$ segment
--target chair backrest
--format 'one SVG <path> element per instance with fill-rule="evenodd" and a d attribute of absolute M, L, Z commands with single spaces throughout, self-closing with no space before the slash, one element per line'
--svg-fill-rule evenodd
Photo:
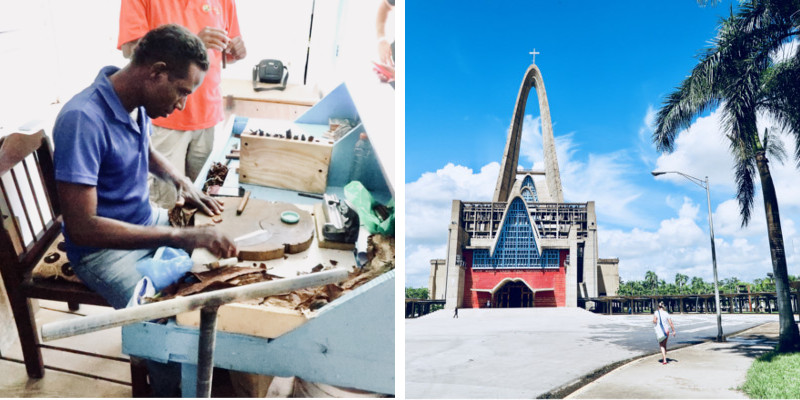
<path fill-rule="evenodd" d="M 0 256 L 3 279 L 9 279 L 13 282 L 20 282 L 28 270 L 33 268 L 61 229 L 60 207 L 57 195 L 51 145 L 42 130 L 32 134 L 13 133 L 0 139 L 0 214 L 2 218 L 2 231 L 0 231 Z"/>

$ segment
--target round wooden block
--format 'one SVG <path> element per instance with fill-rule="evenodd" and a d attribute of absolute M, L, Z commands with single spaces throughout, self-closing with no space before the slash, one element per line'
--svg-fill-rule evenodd
<path fill-rule="evenodd" d="M 270 233 L 264 242 L 239 247 L 239 260 L 268 260 L 282 257 L 286 253 L 292 254 L 301 252 L 307 249 L 313 240 L 314 224 L 313 218 L 310 213 L 302 210 L 291 203 L 273 202 L 257 199 L 251 197 L 241 215 L 236 215 L 236 210 L 242 198 L 225 198 L 225 209 L 222 214 L 222 221 L 216 224 L 212 219 L 199 211 L 195 216 L 195 226 L 213 225 L 224 233 L 230 238 L 234 239 L 261 229 L 265 230 Z M 291 211 L 299 214 L 299 221 L 293 225 L 281 221 L 281 214 L 286 211 Z"/>

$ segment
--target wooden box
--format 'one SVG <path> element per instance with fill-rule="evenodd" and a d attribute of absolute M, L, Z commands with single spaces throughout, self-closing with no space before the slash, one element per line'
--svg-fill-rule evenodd
<path fill-rule="evenodd" d="M 298 191 L 316 193 L 324 193 L 327 186 L 327 178 L 333 145 L 333 141 L 319 138 L 315 138 L 310 142 L 306 140 L 258 136 L 247 133 L 243 133 L 241 137 L 241 146 L 239 170 L 239 178 L 240 182 L 267 186 Z"/>

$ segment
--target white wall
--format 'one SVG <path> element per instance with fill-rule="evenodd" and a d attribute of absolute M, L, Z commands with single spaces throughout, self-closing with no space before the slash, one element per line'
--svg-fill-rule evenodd
<path fill-rule="evenodd" d="M 118 32 L 120 2 L 107 0 L 0 0 L 0 134 L 35 119 L 52 120 L 59 106 L 92 82 L 101 67 L 107 65 L 123 66 L 127 62 L 116 48 Z M 290 83 L 302 84 L 306 65 L 306 51 L 310 47 L 307 85 L 318 87 L 324 94 L 333 89 L 350 74 L 356 74 L 366 79 L 373 79 L 370 61 L 376 59 L 375 26 L 377 7 L 382 0 L 237 0 L 240 27 L 248 50 L 248 57 L 223 69 L 223 78 L 250 79 L 253 65 L 266 58 L 277 58 L 288 64 L 290 69 Z M 312 10 L 315 10 L 311 45 L 308 41 Z M 391 33 L 393 28 L 389 22 L 387 29 Z M 51 126 L 44 123 L 45 130 L 49 131 Z"/>

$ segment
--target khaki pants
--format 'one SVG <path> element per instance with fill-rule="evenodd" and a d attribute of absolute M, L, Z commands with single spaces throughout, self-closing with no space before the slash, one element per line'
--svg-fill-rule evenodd
<path fill-rule="evenodd" d="M 152 134 L 150 138 L 153 148 L 160 153 L 180 172 L 194 181 L 205 163 L 213 148 L 215 127 L 191 131 L 183 131 L 167 129 L 153 125 Z M 149 178 L 150 194 L 150 200 L 159 206 L 168 209 L 174 207 L 177 197 L 177 190 L 174 184 L 166 182 L 150 174 Z"/>

